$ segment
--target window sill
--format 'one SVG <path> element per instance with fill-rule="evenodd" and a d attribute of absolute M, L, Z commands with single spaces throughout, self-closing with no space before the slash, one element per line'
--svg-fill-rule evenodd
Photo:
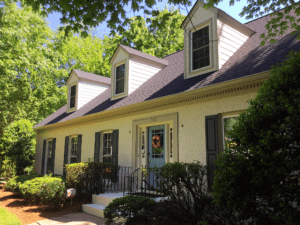
<path fill-rule="evenodd" d="M 216 68 L 212 65 L 211 65 L 209 66 L 208 66 L 194 70 L 188 73 L 186 78 L 190 78 L 200 75 L 215 71 L 218 69 Z"/>
<path fill-rule="evenodd" d="M 65 113 L 70 113 L 76 111 L 76 107 L 73 108 L 66 111 L 68 112 Z"/>
<path fill-rule="evenodd" d="M 127 97 L 127 93 L 125 92 L 117 94 L 116 94 L 111 97 L 111 100 L 115 100 L 125 97 Z"/>

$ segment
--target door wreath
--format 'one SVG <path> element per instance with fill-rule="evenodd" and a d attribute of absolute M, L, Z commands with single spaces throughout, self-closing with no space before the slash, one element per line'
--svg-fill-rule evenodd
<path fill-rule="evenodd" d="M 152 137 L 152 144 L 153 148 L 159 148 L 161 145 L 161 141 L 159 136 L 157 135 L 156 135 Z"/>

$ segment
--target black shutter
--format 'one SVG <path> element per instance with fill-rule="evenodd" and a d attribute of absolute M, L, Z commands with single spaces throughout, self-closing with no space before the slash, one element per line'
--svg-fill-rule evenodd
<path fill-rule="evenodd" d="M 208 179 L 208 190 L 211 192 L 214 179 L 215 161 L 216 158 L 219 151 L 218 140 L 218 115 L 213 115 L 209 116 L 205 116 L 206 139 L 206 151 L 207 165 L 209 170 Z"/>
<path fill-rule="evenodd" d="M 42 159 L 41 174 L 44 175 L 45 160 L 46 150 L 47 141 L 45 139 L 43 142 L 43 146 Z"/>
<path fill-rule="evenodd" d="M 65 142 L 64 157 L 63 171 L 63 175 L 66 175 L 65 169 L 65 165 L 68 164 L 68 150 L 69 146 L 68 148 L 69 144 L 69 136 L 66 136 L 65 138 Z"/>
<path fill-rule="evenodd" d="M 101 132 L 96 132 L 95 134 L 95 138 L 94 153 L 94 162 L 99 162 L 100 146 L 100 140 Z"/>
<path fill-rule="evenodd" d="M 79 163 L 81 162 L 81 153 L 82 139 L 82 135 L 78 135 L 77 151 L 77 158 L 76 162 Z"/>
<path fill-rule="evenodd" d="M 118 157 L 119 139 L 119 130 L 113 130 L 112 150 L 112 165 L 113 163 L 111 174 L 112 172 L 112 182 L 117 182 L 118 180 Z"/>
<path fill-rule="evenodd" d="M 51 171 L 54 175 L 54 171 L 55 159 L 55 155 L 56 143 L 56 139 L 55 137 L 52 141 L 52 149 L 51 164 Z"/>

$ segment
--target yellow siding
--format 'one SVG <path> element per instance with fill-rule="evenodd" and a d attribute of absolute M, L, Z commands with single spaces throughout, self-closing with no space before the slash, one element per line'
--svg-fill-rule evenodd
<path fill-rule="evenodd" d="M 220 113 L 226 113 L 246 109 L 248 106 L 247 100 L 252 99 L 256 96 L 256 92 L 249 93 L 243 92 L 237 96 L 218 99 L 204 102 L 200 102 L 192 104 L 183 103 L 172 108 L 145 113 L 102 121 L 101 120 L 85 123 L 43 131 L 39 131 L 37 137 L 37 144 L 36 167 L 38 172 L 40 172 L 41 156 L 43 145 L 43 140 L 49 138 L 56 138 L 55 174 L 62 174 L 63 168 L 65 137 L 71 135 L 82 134 L 82 154 L 81 158 L 84 163 L 94 156 L 94 150 L 95 132 L 108 130 L 119 129 L 119 165 L 126 166 L 132 166 L 132 153 L 134 150 L 132 146 L 132 139 L 134 134 L 132 134 L 133 120 L 177 112 L 178 114 L 178 145 L 179 161 L 186 162 L 191 162 L 196 159 L 206 164 L 205 128 L 205 116 Z"/>

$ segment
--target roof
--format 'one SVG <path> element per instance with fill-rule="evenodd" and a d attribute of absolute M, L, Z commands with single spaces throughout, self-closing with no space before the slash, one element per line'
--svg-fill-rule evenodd
<path fill-rule="evenodd" d="M 262 72 L 270 70 L 271 66 L 281 62 L 288 54 L 291 50 L 299 51 L 300 47 L 300 40 L 296 40 L 296 36 L 289 35 L 293 30 L 289 30 L 283 35 L 276 37 L 277 41 L 275 44 L 268 44 L 265 46 L 260 46 L 261 40 L 260 35 L 266 31 L 264 26 L 270 18 L 266 16 L 244 25 L 257 32 L 251 36 L 237 51 L 222 67 L 219 71 L 213 72 L 187 79 L 184 79 L 183 73 L 184 69 L 184 52 L 180 51 L 172 54 L 164 58 L 168 62 L 168 66 L 165 67 L 152 77 L 136 90 L 126 97 L 115 100 L 110 100 L 111 90 L 109 88 L 75 112 L 67 114 L 65 105 L 54 113 L 36 125 L 34 128 L 65 121 L 80 117 L 105 111 L 122 107 L 129 105 L 170 95 L 177 94 L 236 79 Z"/>
<path fill-rule="evenodd" d="M 79 78 L 81 78 L 94 81 L 99 82 L 106 84 L 111 84 L 111 78 L 106 77 L 99 75 L 94 74 L 92 73 L 84 72 L 79 70 L 73 69 L 73 70 Z"/>
<path fill-rule="evenodd" d="M 127 52 L 132 55 L 133 55 L 146 59 L 159 63 L 164 65 L 168 65 L 168 61 L 164 59 L 153 56 L 142 52 L 130 47 L 119 44 L 120 48 L 121 47 Z"/>

